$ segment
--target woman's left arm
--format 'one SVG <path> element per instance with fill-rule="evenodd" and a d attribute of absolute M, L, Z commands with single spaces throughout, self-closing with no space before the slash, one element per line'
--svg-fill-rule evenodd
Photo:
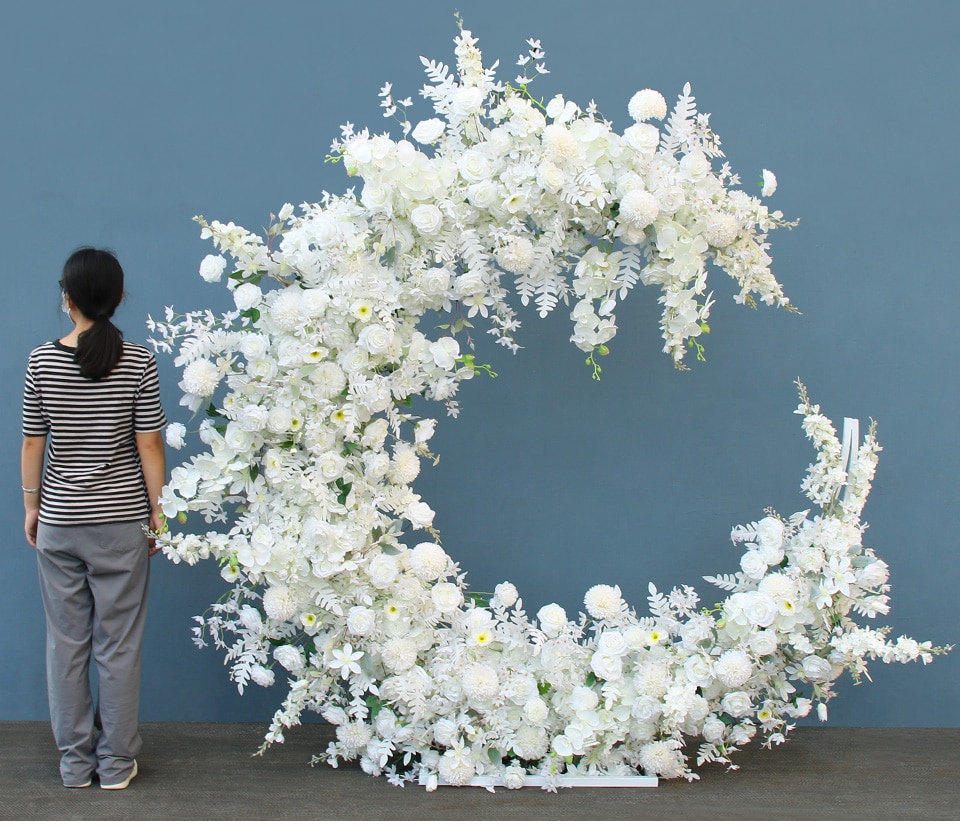
<path fill-rule="evenodd" d="M 161 431 L 136 433 L 136 444 L 141 463 L 141 467 L 150 503 L 150 515 L 149 526 L 152 531 L 159 532 L 167 522 L 159 505 L 162 488 L 166 481 L 165 450 Z M 151 556 L 157 551 L 156 540 L 150 539 L 149 552 Z"/>
<path fill-rule="evenodd" d="M 23 441 L 21 457 L 21 471 L 25 516 L 24 530 L 27 541 L 32 547 L 36 547 L 36 540 L 39 517 L 40 499 L 40 490 L 42 482 L 43 465 L 46 443 L 46 435 L 29 435 L 23 437 Z"/>

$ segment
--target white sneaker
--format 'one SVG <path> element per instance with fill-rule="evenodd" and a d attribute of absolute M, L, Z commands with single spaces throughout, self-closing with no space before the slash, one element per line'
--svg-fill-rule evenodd
<path fill-rule="evenodd" d="M 100 788 L 106 790 L 119 790 L 126 789 L 130 783 L 138 774 L 138 765 L 136 760 L 134 760 L 132 769 L 128 777 L 123 781 L 113 784 L 103 784 L 101 781 Z"/>

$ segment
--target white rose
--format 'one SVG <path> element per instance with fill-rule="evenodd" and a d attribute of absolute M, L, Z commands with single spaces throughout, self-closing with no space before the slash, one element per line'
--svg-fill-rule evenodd
<path fill-rule="evenodd" d="M 403 517 L 409 520 L 415 529 L 430 528 L 436 513 L 430 508 L 428 504 L 421 501 L 417 501 L 409 505 L 403 512 Z"/>
<path fill-rule="evenodd" d="M 238 614 L 239 622 L 243 627 L 251 632 L 258 632 L 262 626 L 262 618 L 258 610 L 248 605 L 244 605 L 240 610 Z"/>
<path fill-rule="evenodd" d="M 597 640 L 596 651 L 605 654 L 621 656 L 627 653 L 629 648 L 623 635 L 619 631 L 613 630 L 607 630 L 602 633 Z"/>
<path fill-rule="evenodd" d="M 285 644 L 278 647 L 274 650 L 273 655 L 274 659 L 289 672 L 294 673 L 298 672 L 304 669 L 306 665 L 301 650 L 289 644 Z"/>
<path fill-rule="evenodd" d="M 653 154 L 656 150 L 659 144 L 660 138 L 660 132 L 655 126 L 648 124 L 635 124 L 625 130 L 623 134 L 623 138 L 627 145 L 645 156 Z"/>
<path fill-rule="evenodd" d="M 549 636 L 556 636 L 567 624 L 568 620 L 565 610 L 557 604 L 553 603 L 542 607 L 537 613 L 537 618 L 540 623 L 540 628 Z"/>
<path fill-rule="evenodd" d="M 371 608 L 363 606 L 354 606 L 348 611 L 347 618 L 347 627 L 351 634 L 358 636 L 365 636 L 373 632 L 376 621 L 375 613 Z"/>
<path fill-rule="evenodd" d="M 393 342 L 393 335 L 383 326 L 379 324 L 371 324 L 363 329 L 358 336 L 358 345 L 368 353 L 377 355 L 386 353 L 390 348 Z"/>
<path fill-rule="evenodd" d="M 262 298 L 262 291 L 258 286 L 251 283 L 245 283 L 238 286 L 233 293 L 234 302 L 239 311 L 243 311 L 251 309 L 258 305 Z"/>
<path fill-rule="evenodd" d="M 415 436 L 414 440 L 416 444 L 428 442 L 433 436 L 437 423 L 436 419 L 422 419 L 415 425 Z"/>
<path fill-rule="evenodd" d="M 376 588 L 383 589 L 389 587 L 395 582 L 399 572 L 395 556 L 381 553 L 375 556 L 368 564 L 366 569 L 372 583 Z"/>
<path fill-rule="evenodd" d="M 725 730 L 725 725 L 721 720 L 713 717 L 706 720 L 702 729 L 702 735 L 705 741 L 712 743 L 717 743 L 723 740 Z"/>
<path fill-rule="evenodd" d="M 488 209 L 499 200 L 499 192 L 495 182 L 489 180 L 474 184 L 468 187 L 467 192 L 467 198 L 470 203 L 476 207 L 482 209 Z"/>
<path fill-rule="evenodd" d="M 695 181 L 704 178 L 711 170 L 711 165 L 709 159 L 700 151 L 692 151 L 683 156 L 680 162 L 680 168 L 690 179 Z"/>
<path fill-rule="evenodd" d="M 458 586 L 452 583 L 442 582 L 433 586 L 431 590 L 431 598 L 436 608 L 442 613 L 451 613 L 461 605 L 463 598 L 462 592 Z"/>
<path fill-rule="evenodd" d="M 620 656 L 597 652 L 591 658 L 590 666 L 594 673 L 597 677 L 607 681 L 617 681 L 622 675 L 622 660 Z"/>
<path fill-rule="evenodd" d="M 470 183 L 477 183 L 487 180 L 491 174 L 491 166 L 488 157 L 483 153 L 475 149 L 464 152 L 460 158 L 458 164 L 458 169 L 464 180 Z"/>
<path fill-rule="evenodd" d="M 227 263 L 224 257 L 210 254 L 205 256 L 201 262 L 199 272 L 202 278 L 207 282 L 213 283 L 220 280 Z"/>
<path fill-rule="evenodd" d="M 764 629 L 750 635 L 749 646 L 756 656 L 764 656 L 773 654 L 777 650 L 778 644 L 777 635 L 769 630 Z"/>
<path fill-rule="evenodd" d="M 760 628 L 769 627 L 773 622 L 777 613 L 777 606 L 775 601 L 767 595 L 759 592 L 749 592 L 742 595 L 745 602 L 744 612 L 749 623 Z"/>
<path fill-rule="evenodd" d="M 181 423 L 171 423 L 166 427 L 165 434 L 165 438 L 167 445 L 173 449 L 182 449 L 185 443 L 186 427 Z"/>
<path fill-rule="evenodd" d="M 538 166 L 537 173 L 537 181 L 544 190 L 550 193 L 558 193 L 562 188 L 566 180 L 566 174 L 560 167 L 549 161 L 545 161 Z"/>
<path fill-rule="evenodd" d="M 430 235 L 434 234 L 442 228 L 443 220 L 443 216 L 439 209 L 433 204 L 420 204 L 410 212 L 410 220 L 421 234 Z"/>
<path fill-rule="evenodd" d="M 245 430 L 254 433 L 261 431 L 267 426 L 268 412 L 265 407 L 258 405 L 247 405 L 241 411 L 238 421 L 241 427 Z"/>
<path fill-rule="evenodd" d="M 275 676 L 273 671 L 259 664 L 255 664 L 249 668 L 249 679 L 259 686 L 266 687 L 272 686 L 275 680 Z"/>
<path fill-rule="evenodd" d="M 485 97 L 484 91 L 476 87 L 460 87 L 453 95 L 452 109 L 455 114 L 462 117 L 471 115 L 479 112 L 483 104 Z"/>
<path fill-rule="evenodd" d="M 688 679 L 694 684 L 698 686 L 705 686 L 713 677 L 712 669 L 710 661 L 701 655 L 692 655 L 684 664 L 684 669 Z"/>
<path fill-rule="evenodd" d="M 777 180 L 773 172 L 763 168 L 762 175 L 762 196 L 767 197 L 773 195 L 777 188 Z"/>
<path fill-rule="evenodd" d="M 734 691 L 725 695 L 721 701 L 721 706 L 724 712 L 734 718 L 742 718 L 750 715 L 753 711 L 753 707 L 749 695 L 741 691 Z"/>
<path fill-rule="evenodd" d="M 441 119 L 432 118 L 419 122 L 412 132 L 412 136 L 414 140 L 421 144 L 431 144 L 438 140 L 443 134 L 447 124 Z"/>
<path fill-rule="evenodd" d="M 740 562 L 740 568 L 749 579 L 758 580 L 766 574 L 767 568 L 767 564 L 763 556 L 755 549 L 751 549 L 742 556 Z"/>
<path fill-rule="evenodd" d="M 519 789 L 524 787 L 526 774 L 526 770 L 518 765 L 511 765 L 505 769 L 502 775 L 503 784 L 508 789 Z"/>
<path fill-rule="evenodd" d="M 519 598 L 519 594 L 515 586 L 507 581 L 499 584 L 495 587 L 494 594 L 498 602 L 505 607 L 510 607 L 514 605 Z"/>
<path fill-rule="evenodd" d="M 802 663 L 802 669 L 804 677 L 810 682 L 814 682 L 830 680 L 834 674 L 834 669 L 830 662 L 816 655 L 806 656 Z"/>

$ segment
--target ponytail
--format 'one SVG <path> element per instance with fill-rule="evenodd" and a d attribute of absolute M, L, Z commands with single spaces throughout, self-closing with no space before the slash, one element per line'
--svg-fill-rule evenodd
<path fill-rule="evenodd" d="M 96 381 L 110 374 L 121 358 L 123 347 L 122 333 L 110 320 L 123 297 L 123 270 L 112 252 L 90 248 L 82 248 L 74 252 L 64 266 L 60 287 L 82 315 L 92 322 L 92 326 L 79 335 L 75 356 L 82 376 Z"/>
<path fill-rule="evenodd" d="M 79 365 L 81 375 L 92 380 L 98 380 L 108 375 L 120 360 L 122 353 L 122 332 L 107 318 L 97 318 L 91 327 L 79 335 L 74 359 Z"/>

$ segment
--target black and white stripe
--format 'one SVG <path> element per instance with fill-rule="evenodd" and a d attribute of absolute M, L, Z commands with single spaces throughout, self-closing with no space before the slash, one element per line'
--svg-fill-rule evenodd
<path fill-rule="evenodd" d="M 49 435 L 47 462 L 42 486 L 40 521 L 52 525 L 73 525 L 142 520 L 149 515 L 149 506 L 134 435 L 163 429 L 165 421 L 160 399 L 156 360 L 146 347 L 124 341 L 121 362 L 104 378 L 95 381 L 81 376 L 72 349 L 54 341 L 37 347 L 29 356 L 23 404 L 23 435 L 28 436 Z"/>

